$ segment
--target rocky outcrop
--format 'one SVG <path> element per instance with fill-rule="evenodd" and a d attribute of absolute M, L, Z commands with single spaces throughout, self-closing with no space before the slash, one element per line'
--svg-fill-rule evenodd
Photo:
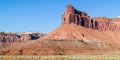
<path fill-rule="evenodd" d="M 74 24 L 82 26 L 88 28 L 96 29 L 102 31 L 106 31 L 107 30 L 112 31 L 116 31 L 120 30 L 120 26 L 110 21 L 113 19 L 109 19 L 105 17 L 93 18 L 90 17 L 90 15 L 89 17 L 87 13 L 80 11 L 74 8 L 73 6 L 69 5 L 66 7 L 66 11 L 63 13 L 62 18 L 62 25 L 67 24 Z"/>
<path fill-rule="evenodd" d="M 92 40 L 93 42 L 93 40 L 109 43 L 120 43 L 118 42 L 120 39 L 120 34 L 117 32 L 120 32 L 119 29 L 120 31 L 120 22 L 117 21 L 119 20 L 120 20 L 120 19 L 116 19 L 118 20 L 116 21 L 113 21 L 113 19 L 111 19 L 104 17 L 91 18 L 87 13 L 80 11 L 74 8 L 73 6 L 69 5 L 66 7 L 66 11 L 63 13 L 62 18 L 62 25 L 57 28 L 49 34 L 41 38 L 42 39 L 60 39 L 71 40 L 69 39 L 76 40 L 84 40 L 82 39 Z M 117 41 L 114 41 L 115 40 Z"/>
<path fill-rule="evenodd" d="M 97 18 L 94 18 L 92 19 L 98 22 L 98 29 L 102 31 L 119 31 L 120 29 L 120 25 L 116 24 L 116 23 L 112 21 L 113 20 L 105 17 L 101 17 Z M 119 24 L 120 24 L 120 22 L 118 22 Z"/>
<path fill-rule="evenodd" d="M 17 33 L 20 37 L 21 35 L 21 40 L 25 41 L 28 40 L 35 40 L 39 38 L 44 35 L 46 34 L 35 32 L 24 32 L 22 33 Z"/>
<path fill-rule="evenodd" d="M 86 27 L 88 27 L 89 29 L 90 25 L 90 21 L 91 19 L 89 15 L 88 17 L 88 14 L 84 12 L 76 10 L 73 6 L 69 5 L 66 7 L 66 12 L 63 13 L 62 18 L 62 25 L 65 24 L 75 24 L 80 25 Z"/>
<path fill-rule="evenodd" d="M 24 33 L 25 34 L 21 33 L 22 34 L 18 33 L 12 33 L 0 32 L 0 50 L 3 48 L 5 48 L 11 45 L 12 43 L 17 42 L 22 42 L 30 40 L 35 40 L 39 38 L 45 34 L 39 33 L 32 33 L 28 34 Z"/>
<path fill-rule="evenodd" d="M 0 35 L 0 49 L 4 48 L 8 46 L 12 43 L 14 42 L 18 42 L 22 41 L 20 36 L 15 34 L 7 33 L 1 32 Z"/>

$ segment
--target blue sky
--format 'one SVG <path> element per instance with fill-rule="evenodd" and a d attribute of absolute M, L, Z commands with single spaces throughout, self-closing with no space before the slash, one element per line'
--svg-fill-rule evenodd
<path fill-rule="evenodd" d="M 120 0 L 0 0 L 0 31 L 4 31 L 21 32 L 31 31 L 47 33 L 52 31 L 57 27 L 61 25 L 61 18 L 62 14 L 65 10 L 66 5 L 70 4 L 74 6 L 76 8 L 82 11 L 84 11 L 88 13 L 91 17 L 95 17 L 104 16 L 109 18 L 113 18 L 119 16 L 120 14 Z"/>

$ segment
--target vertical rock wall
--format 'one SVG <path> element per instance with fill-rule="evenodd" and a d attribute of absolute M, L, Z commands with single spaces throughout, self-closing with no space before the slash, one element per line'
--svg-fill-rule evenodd
<path fill-rule="evenodd" d="M 108 30 L 113 31 L 118 31 L 120 28 L 119 26 L 111 22 L 111 20 L 107 18 L 103 17 L 95 18 L 91 18 L 90 15 L 89 17 L 87 13 L 80 11 L 74 8 L 73 6 L 69 5 L 66 7 L 66 11 L 63 13 L 62 18 L 62 25 L 65 24 L 74 24 L 82 26 L 88 28 L 96 29 L 99 30 L 104 31 Z"/>

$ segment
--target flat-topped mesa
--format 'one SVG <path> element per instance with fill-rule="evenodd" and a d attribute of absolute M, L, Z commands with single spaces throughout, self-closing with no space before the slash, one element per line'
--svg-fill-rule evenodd
<path fill-rule="evenodd" d="M 62 18 L 62 25 L 67 24 L 74 24 L 89 28 L 90 28 L 103 31 L 109 30 L 110 31 L 114 31 L 118 30 L 116 31 L 120 30 L 120 26 L 117 25 L 110 21 L 112 20 L 109 19 L 104 17 L 96 18 L 91 18 L 90 15 L 89 17 L 87 13 L 80 11 L 74 8 L 73 6 L 69 5 L 66 7 L 66 11 L 63 13 Z"/>

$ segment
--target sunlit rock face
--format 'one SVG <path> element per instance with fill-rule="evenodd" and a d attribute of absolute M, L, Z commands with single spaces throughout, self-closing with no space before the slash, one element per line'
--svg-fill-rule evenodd
<path fill-rule="evenodd" d="M 67 24 L 74 24 L 79 25 L 84 27 L 89 28 L 95 29 L 103 31 L 109 30 L 110 31 L 116 31 L 120 30 L 120 26 L 110 21 L 113 20 L 105 17 L 92 18 L 86 13 L 76 9 L 72 6 L 70 5 L 69 4 L 66 8 L 66 11 L 63 13 L 62 18 L 62 25 Z"/>
<path fill-rule="evenodd" d="M 84 12 L 77 10 L 73 7 L 73 6 L 69 5 L 66 7 L 66 11 L 63 13 L 62 18 L 62 24 L 73 24 L 80 25 L 84 27 L 88 27 L 88 28 L 92 25 L 90 23 L 91 19 L 89 15 L 88 17 L 88 14 Z"/>
<path fill-rule="evenodd" d="M 67 7 L 66 5 L 66 10 L 63 14 L 62 17 L 62 21 L 61 26 L 60 26 L 54 30 L 50 33 L 42 37 L 41 39 L 58 39 L 73 40 L 88 40 L 95 41 L 114 43 L 112 42 L 116 43 L 120 43 L 117 41 L 113 41 L 116 40 L 120 40 L 119 38 L 120 36 L 119 31 L 120 33 L 119 29 L 120 31 L 120 19 L 114 19 L 103 17 L 99 17 L 93 18 L 91 17 L 86 13 L 82 11 L 75 9 L 73 6 L 69 5 Z"/>

